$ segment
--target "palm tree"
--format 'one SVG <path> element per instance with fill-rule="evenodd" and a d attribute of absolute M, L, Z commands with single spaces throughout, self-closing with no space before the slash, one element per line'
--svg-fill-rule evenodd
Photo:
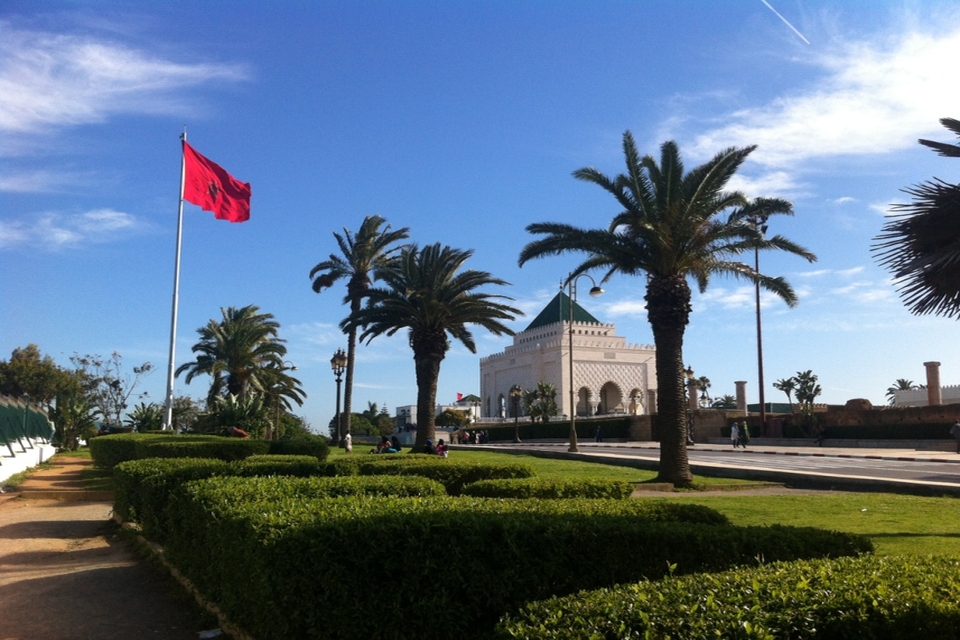
<path fill-rule="evenodd" d="M 266 392 L 273 385 L 281 384 L 285 387 L 299 388 L 300 383 L 285 373 L 283 359 L 287 351 L 283 340 L 278 337 L 279 325 L 272 314 L 259 312 L 258 306 L 251 305 L 238 309 L 234 307 L 221 308 L 222 321 L 210 320 L 207 325 L 197 330 L 201 338 L 191 349 L 197 356 L 195 361 L 183 364 L 176 370 L 176 375 L 186 372 L 185 380 L 188 385 L 197 375 L 207 374 L 213 377 L 207 401 L 212 404 L 216 398 L 231 395 L 245 397 L 250 394 Z"/>
<path fill-rule="evenodd" d="M 737 409 L 737 404 L 736 397 L 730 394 L 726 394 L 712 401 L 711 407 L 714 409 Z"/>
<path fill-rule="evenodd" d="M 459 271 L 473 252 L 442 246 L 438 243 L 419 249 L 415 244 L 403 247 L 396 261 L 379 271 L 380 286 L 370 288 L 367 292 L 368 305 L 355 311 L 339 325 L 346 331 L 362 326 L 359 339 L 368 343 L 377 335 L 392 335 L 406 328 L 413 353 L 418 391 L 417 404 L 418 426 L 414 451 L 422 451 L 426 441 L 435 437 L 435 409 L 437 386 L 441 363 L 450 347 L 449 336 L 458 340 L 472 352 L 476 353 L 476 346 L 467 325 L 476 324 L 497 335 L 513 335 L 513 331 L 501 323 L 523 313 L 497 300 L 512 300 L 506 296 L 477 292 L 478 287 L 509 284 L 486 272 L 473 270 Z"/>
<path fill-rule="evenodd" d="M 533 421 L 539 420 L 545 423 L 549 422 L 550 417 L 555 416 L 559 413 L 559 408 L 556 401 L 557 391 L 555 385 L 543 381 L 539 381 L 536 388 L 524 391 L 524 402 L 527 408 L 527 412 Z"/>
<path fill-rule="evenodd" d="M 331 254 L 328 259 L 317 264 L 310 272 L 309 277 L 313 279 L 312 288 L 317 294 L 342 279 L 347 279 L 347 293 L 342 301 L 350 306 L 350 315 L 359 311 L 363 299 L 380 269 L 387 265 L 400 248 L 392 245 L 408 237 L 408 227 L 392 231 L 389 225 L 381 229 L 385 221 L 381 216 L 367 216 L 355 235 L 345 228 L 343 235 L 334 233 L 341 255 Z M 345 330 L 348 338 L 344 394 L 343 428 L 345 434 L 350 433 L 352 398 L 355 364 L 357 336 L 356 327 Z"/>
<path fill-rule="evenodd" d="M 893 385 L 887 389 L 885 396 L 888 398 L 890 406 L 896 405 L 896 396 L 897 392 L 917 389 L 918 387 L 913 381 L 905 379 L 897 379 Z"/>
<path fill-rule="evenodd" d="M 901 298 L 912 314 L 920 315 L 930 313 L 947 316 L 960 316 L 960 184 L 952 184 L 936 178 L 902 190 L 913 198 L 913 202 L 892 205 L 888 220 L 875 240 L 872 249 L 880 265 L 886 267 L 893 275 Z M 920 143 L 933 149 L 944 157 L 960 157 L 960 146 L 920 139 Z M 960 137 L 960 121 L 944 117 L 939 122 Z"/>
<path fill-rule="evenodd" d="M 792 395 L 796 390 L 796 379 L 792 377 L 778 380 L 771 385 L 776 389 L 784 392 L 787 396 L 791 414 L 793 413 L 793 402 Z"/>
<path fill-rule="evenodd" d="M 759 198 L 750 202 L 742 193 L 725 191 L 725 186 L 755 147 L 725 149 L 705 164 L 685 172 L 677 145 L 673 141 L 662 144 L 660 164 L 651 156 L 640 157 L 629 130 L 622 138 L 627 172 L 611 178 L 590 167 L 573 172 L 575 178 L 598 185 L 615 197 L 622 209 L 605 229 L 583 229 L 560 223 L 537 223 L 527 226 L 529 232 L 543 237 L 528 244 L 520 253 L 520 265 L 534 258 L 579 251 L 587 258 L 571 272 L 569 279 L 593 269 L 605 270 L 604 282 L 615 274 L 645 275 L 647 311 L 656 347 L 659 423 L 661 438 L 659 480 L 685 486 L 693 482 L 686 451 L 687 431 L 684 401 L 683 337 L 691 309 L 691 292 L 687 280 L 692 277 L 703 292 L 713 275 L 731 275 L 754 282 L 781 297 L 791 307 L 798 302 L 792 287 L 781 277 L 765 276 L 737 258 L 746 251 L 776 249 L 793 253 L 813 261 L 814 254 L 778 235 L 766 239 L 751 221 L 759 215 L 792 214 L 792 205 L 786 200 Z M 725 221 L 718 216 L 729 213 Z"/>
<path fill-rule="evenodd" d="M 702 407 L 710 405 L 710 396 L 708 391 L 711 386 L 711 382 L 708 377 L 702 376 L 697 379 L 697 386 L 700 391 L 699 405 Z"/>

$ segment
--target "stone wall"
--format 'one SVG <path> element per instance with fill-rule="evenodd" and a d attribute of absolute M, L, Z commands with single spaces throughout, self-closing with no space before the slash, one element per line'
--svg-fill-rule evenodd
<path fill-rule="evenodd" d="M 875 409 L 859 410 L 837 407 L 831 407 L 822 415 L 825 420 L 827 426 L 890 424 L 929 423 L 953 423 L 960 420 L 960 404 L 945 404 L 936 406 L 908 407 L 890 407 Z"/>

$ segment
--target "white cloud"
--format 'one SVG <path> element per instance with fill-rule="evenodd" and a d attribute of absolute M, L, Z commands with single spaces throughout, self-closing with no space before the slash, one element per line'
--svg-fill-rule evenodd
<path fill-rule="evenodd" d="M 86 174 L 74 172 L 57 172 L 46 170 L 37 170 L 35 171 L 24 171 L 12 174 L 0 175 L 0 192 L 27 193 L 47 193 L 60 191 L 83 184 L 90 180 L 90 174 Z"/>
<path fill-rule="evenodd" d="M 915 146 L 917 138 L 940 130 L 939 118 L 951 112 L 960 102 L 960 84 L 953 82 L 956 53 L 960 48 L 960 29 L 941 35 L 908 33 L 880 44 L 852 42 L 814 58 L 813 63 L 824 72 L 822 79 L 804 92 L 779 98 L 761 107 L 745 109 L 729 114 L 725 125 L 698 136 L 692 146 L 692 152 L 699 157 L 711 157 L 717 150 L 731 146 L 758 145 L 750 160 L 763 166 L 763 171 L 793 171 L 814 158 L 887 153 Z M 791 185 L 795 179 L 788 176 L 777 178 Z"/>
<path fill-rule="evenodd" d="M 857 201 L 857 199 L 853 197 L 847 196 L 842 197 L 831 200 L 832 204 L 842 205 L 852 203 Z"/>
<path fill-rule="evenodd" d="M 82 244 L 111 242 L 119 236 L 136 231 L 146 226 L 133 215 L 109 209 L 99 209 L 77 214 L 47 213 L 39 215 L 30 221 L 12 221 L 0 222 L 0 249 L 25 246 L 42 248 L 54 251 Z"/>
<path fill-rule="evenodd" d="M 236 82 L 247 78 L 248 73 L 243 66 L 172 62 L 116 42 L 102 41 L 86 36 L 64 35 L 18 30 L 6 22 L 0 22 L 0 131 L 20 133 L 38 133 L 53 128 L 101 122 L 111 115 L 122 113 L 182 113 L 184 100 L 176 95 L 179 90 L 204 85 L 212 81 Z"/>

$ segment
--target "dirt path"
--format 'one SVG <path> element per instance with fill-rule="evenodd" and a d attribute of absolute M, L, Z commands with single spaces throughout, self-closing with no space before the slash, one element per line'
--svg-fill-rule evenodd
<path fill-rule="evenodd" d="M 215 619 L 202 612 L 174 581 L 137 554 L 111 518 L 112 502 L 90 502 L 73 500 L 3 499 L 0 503 L 0 640 L 111 640 L 152 638 L 158 640 L 197 640 L 198 632 L 217 627 Z M 60 487 L 70 489 L 65 480 L 50 478 L 49 483 L 60 482 Z"/>

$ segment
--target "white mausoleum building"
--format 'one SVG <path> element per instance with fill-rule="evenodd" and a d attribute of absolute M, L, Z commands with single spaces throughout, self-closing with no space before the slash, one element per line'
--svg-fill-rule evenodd
<path fill-rule="evenodd" d="M 655 412 L 656 403 L 655 351 L 654 346 L 627 344 L 625 337 L 617 336 L 615 324 L 602 323 L 573 301 L 573 381 L 570 380 L 570 299 L 562 290 L 531 323 L 526 329 L 514 336 L 513 343 L 503 351 L 480 359 L 481 415 L 486 418 L 505 418 L 512 415 L 509 391 L 515 384 L 526 390 L 535 388 L 539 382 L 553 384 L 557 391 L 557 401 L 561 415 L 568 416 L 572 413 L 570 394 L 571 383 L 576 391 L 576 416 L 608 414 L 639 414 Z"/>

